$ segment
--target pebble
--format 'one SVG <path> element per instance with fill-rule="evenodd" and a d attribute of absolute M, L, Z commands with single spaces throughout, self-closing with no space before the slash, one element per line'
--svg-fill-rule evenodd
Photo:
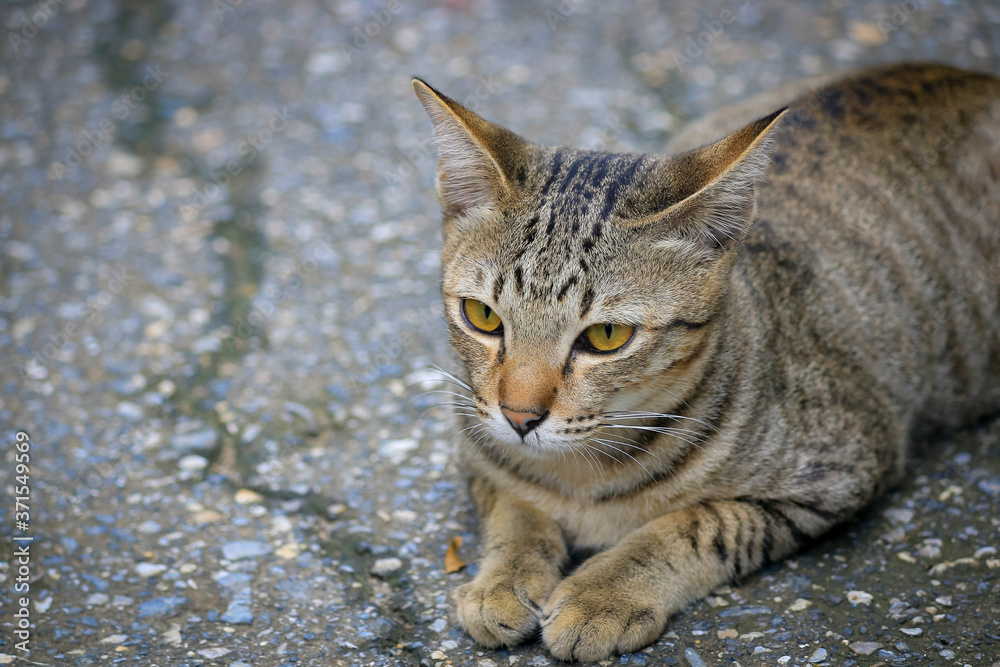
<path fill-rule="evenodd" d="M 848 645 L 857 655 L 868 656 L 881 648 L 881 644 L 876 642 L 855 642 Z"/>
<path fill-rule="evenodd" d="M 685 659 L 689 662 L 691 667 L 706 667 L 706 664 L 699 654 L 692 648 L 689 647 L 685 649 L 684 654 Z"/>
<path fill-rule="evenodd" d="M 432 631 L 436 633 L 440 633 L 444 631 L 447 627 L 447 621 L 443 618 L 439 618 L 432 623 L 429 627 Z"/>
<path fill-rule="evenodd" d="M 218 435 L 214 430 L 206 429 L 185 433 L 175 434 L 171 439 L 171 444 L 173 448 L 183 451 L 199 454 L 209 454 L 215 451 Z"/>
<path fill-rule="evenodd" d="M 901 628 L 900 631 L 904 634 L 911 636 L 918 636 L 924 633 L 922 628 Z"/>
<path fill-rule="evenodd" d="M 788 610 L 793 612 L 802 611 L 811 606 L 812 602 L 803 598 L 798 598 L 789 606 Z"/>
<path fill-rule="evenodd" d="M 228 543 L 222 546 L 223 557 L 232 561 L 258 557 L 270 553 L 272 550 L 271 546 L 261 541 L 243 540 Z"/>
<path fill-rule="evenodd" d="M 390 558 L 385 558 L 377 559 L 372 566 L 371 573 L 377 576 L 385 576 L 398 571 L 403 567 L 403 562 L 398 558 L 392 557 Z"/>
<path fill-rule="evenodd" d="M 138 575 L 145 578 L 159 575 L 168 569 L 166 565 L 142 562 L 135 565 L 135 570 Z"/>
<path fill-rule="evenodd" d="M 733 628 L 722 630 L 717 631 L 717 635 L 719 639 L 735 639 L 739 636 L 737 630 Z"/>
<path fill-rule="evenodd" d="M 447 655 L 440 650 L 436 650 L 429 653 L 432 660 L 442 661 L 447 659 Z"/>
<path fill-rule="evenodd" d="M 402 461 L 407 455 L 418 447 L 419 443 L 416 439 L 410 438 L 404 439 L 390 440 L 382 444 L 379 448 L 379 454 L 395 461 Z"/>
<path fill-rule="evenodd" d="M 178 465 L 181 470 L 192 472 L 203 470 L 208 466 L 209 462 L 205 457 L 191 454 L 193 455 L 185 455 L 179 460 Z"/>
<path fill-rule="evenodd" d="M 940 596 L 936 597 L 934 601 L 938 604 L 942 606 L 951 607 L 953 603 L 952 600 L 952 596 L 948 595 L 949 596 Z"/>
<path fill-rule="evenodd" d="M 202 656 L 209 659 L 216 659 L 224 656 L 230 653 L 232 649 L 217 647 L 209 648 L 198 650 L 197 653 Z"/>
<path fill-rule="evenodd" d="M 122 634 L 115 634 L 107 636 L 101 639 L 100 642 L 104 644 L 120 644 L 128 639 L 128 635 Z"/>
<path fill-rule="evenodd" d="M 156 521 L 148 520 L 138 524 L 137 530 L 141 533 L 146 534 L 154 534 L 159 532 L 163 529 Z"/>
<path fill-rule="evenodd" d="M 808 659 L 808 663 L 812 664 L 822 662 L 827 659 L 828 654 L 826 648 L 818 648 Z"/>
<path fill-rule="evenodd" d="M 850 603 L 855 606 L 861 604 L 866 605 L 870 605 L 873 599 L 872 595 L 864 591 L 853 590 L 847 593 L 847 598 Z"/>
<path fill-rule="evenodd" d="M 996 555 L 997 551 L 995 547 L 991 546 L 987 546 L 978 549 L 974 552 L 973 557 L 978 559 L 987 556 Z"/>
<path fill-rule="evenodd" d="M 224 614 L 219 618 L 224 622 L 236 624 L 249 624 L 253 622 L 254 616 L 246 602 L 242 601 L 231 602 Z"/>
<path fill-rule="evenodd" d="M 242 489 L 237 490 L 234 496 L 235 502 L 241 505 L 246 505 L 260 503 L 264 500 L 262 495 L 250 489 L 240 488 Z"/>
<path fill-rule="evenodd" d="M 176 612 L 177 608 L 187 602 L 187 598 L 178 596 L 166 596 L 152 599 L 142 603 L 138 607 L 139 617 L 160 616 L 165 616 Z"/>
<path fill-rule="evenodd" d="M 106 604 L 109 600 L 109 596 L 104 593 L 95 593 L 88 596 L 85 603 L 89 606 L 100 606 Z"/>

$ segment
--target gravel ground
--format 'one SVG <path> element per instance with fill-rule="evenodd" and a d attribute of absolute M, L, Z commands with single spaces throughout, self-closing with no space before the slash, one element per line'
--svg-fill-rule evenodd
<path fill-rule="evenodd" d="M 857 65 L 919 58 L 1000 73 L 1000 7 L 968 1 L 786 3 L 758 0 L 601 3 L 596 0 L 385 2 L 286 1 L 282 3 L 49 0 L 0 6 L 5 35 L 0 68 L 0 428 L 4 498 L 0 511 L 0 665 L 478 665 L 552 665 L 539 643 L 497 652 L 477 648 L 457 625 L 448 592 L 476 572 L 444 573 L 444 553 L 452 537 L 462 536 L 461 558 L 474 563 L 479 545 L 470 504 L 452 462 L 454 426 L 435 401 L 433 364 L 451 365 L 437 298 L 439 235 L 429 125 L 409 86 L 412 73 L 534 140 L 616 150 L 658 150 L 691 118 L 789 80 Z M 831 539 L 686 609 L 653 647 L 602 665 L 1000 665 L 1000 420 L 922 444 L 908 482 Z M 29 527 L 15 531 L 15 433 L 30 434 Z M 17 647 L 18 579 L 27 579 L 31 664 Z M 28 545 L 26 575 L 14 552 Z"/>

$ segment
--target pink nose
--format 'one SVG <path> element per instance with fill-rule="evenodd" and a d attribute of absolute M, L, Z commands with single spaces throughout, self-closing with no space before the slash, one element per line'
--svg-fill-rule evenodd
<path fill-rule="evenodd" d="M 540 415 L 534 412 L 516 411 L 505 408 L 500 409 L 514 430 L 520 435 L 522 439 L 532 430 L 542 422 L 547 413 Z"/>

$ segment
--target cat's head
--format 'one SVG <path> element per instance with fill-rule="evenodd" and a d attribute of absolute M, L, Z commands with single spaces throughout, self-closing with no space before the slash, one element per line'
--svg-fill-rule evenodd
<path fill-rule="evenodd" d="M 653 410 L 667 413 L 691 390 L 708 351 L 713 322 L 723 304 L 729 275 L 754 213 L 755 185 L 767 172 L 768 135 L 784 111 L 774 113 L 709 146 L 676 156 L 603 153 L 537 146 L 482 118 L 415 78 L 414 87 L 433 124 L 439 156 L 436 187 L 443 210 L 443 299 L 451 339 L 467 369 L 475 397 L 475 412 L 493 441 L 529 457 L 549 458 L 604 435 L 613 439 L 611 427 L 621 411 Z"/>

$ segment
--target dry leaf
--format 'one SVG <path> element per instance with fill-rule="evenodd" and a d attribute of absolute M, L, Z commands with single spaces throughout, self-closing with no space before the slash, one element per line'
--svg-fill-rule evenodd
<path fill-rule="evenodd" d="M 467 565 L 461 560 L 458 555 L 458 550 L 462 545 L 462 536 L 456 536 L 452 538 L 445 555 L 445 572 L 449 574 L 455 572 L 459 571 Z"/>

